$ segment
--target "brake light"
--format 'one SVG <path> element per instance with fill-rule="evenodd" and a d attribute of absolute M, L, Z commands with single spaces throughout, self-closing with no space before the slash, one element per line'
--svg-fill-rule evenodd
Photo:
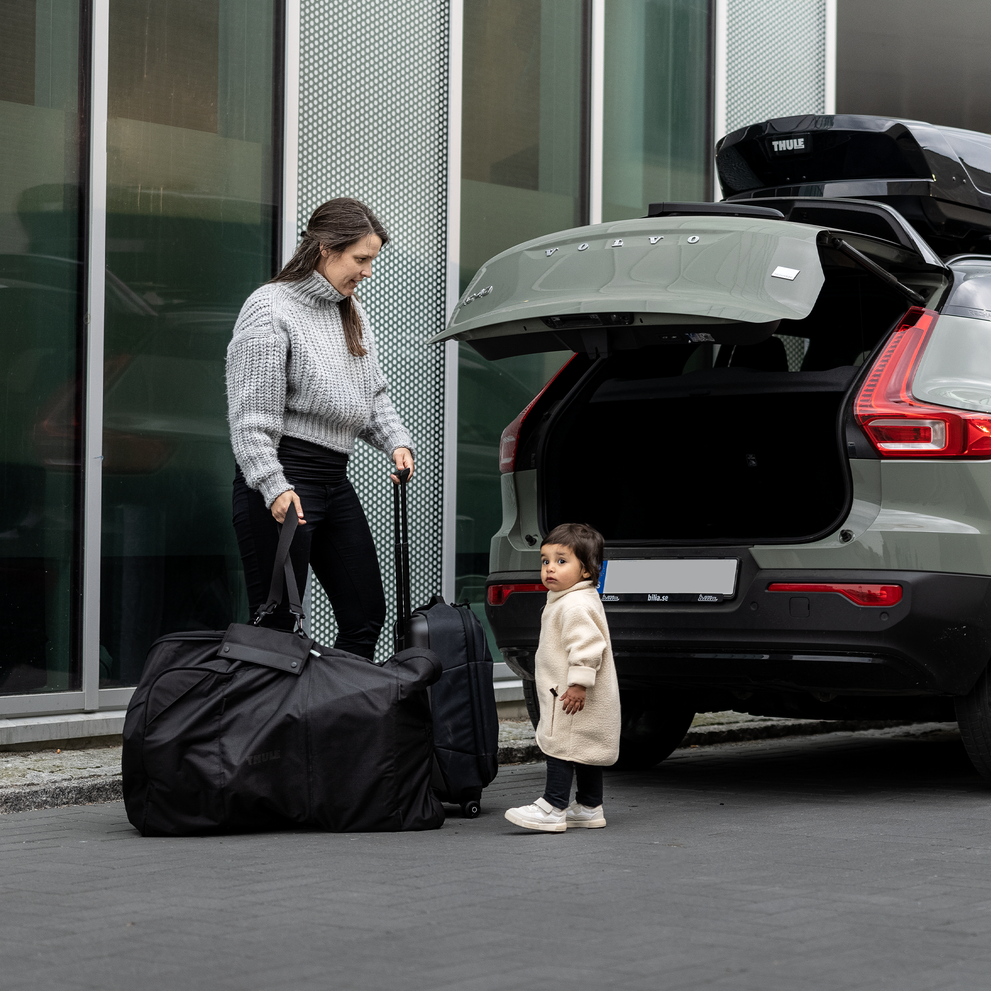
<path fill-rule="evenodd" d="M 150 474 L 156 472 L 165 465 L 175 452 L 176 444 L 169 439 L 146 436 L 105 429 L 103 435 L 103 469 L 106 474 Z"/>
<path fill-rule="evenodd" d="M 515 462 L 518 449 L 519 438 L 523 423 L 527 416 L 531 412 L 554 382 L 574 359 L 573 355 L 552 377 L 524 409 L 504 430 L 500 438 L 499 453 L 499 467 L 500 473 L 511 473 L 515 471 Z"/>
<path fill-rule="evenodd" d="M 912 384 L 921 358 L 938 316 L 935 311 L 913 306 L 895 330 L 870 372 L 854 403 L 854 416 L 880 455 L 892 457 L 991 457 L 991 417 L 977 413 L 969 413 L 920 401 L 912 394 Z"/>
<path fill-rule="evenodd" d="M 853 603 L 863 606 L 893 606 L 902 600 L 902 586 L 893 584 L 835 583 L 773 583 L 768 586 L 768 591 L 777 592 L 827 592 L 841 594 Z"/>
<path fill-rule="evenodd" d="M 81 385 L 79 379 L 71 379 L 60 388 L 46 407 L 41 418 L 35 425 L 33 438 L 35 448 L 43 464 L 51 468 L 74 468 L 80 466 L 81 425 L 77 409 Z M 105 387 L 115 382 L 133 358 L 129 355 L 117 355 L 104 361 L 104 379 Z"/>
<path fill-rule="evenodd" d="M 494 584 L 487 587 L 487 600 L 490 605 L 497 606 L 503 605 L 510 595 L 516 592 L 547 592 L 546 586 L 539 583 L 514 583 L 510 584 Z"/>

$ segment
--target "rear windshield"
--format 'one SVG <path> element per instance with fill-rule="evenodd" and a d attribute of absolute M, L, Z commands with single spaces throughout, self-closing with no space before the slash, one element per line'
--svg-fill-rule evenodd
<path fill-rule="evenodd" d="M 666 345 L 641 348 L 631 352 L 616 351 L 611 364 L 623 379 L 686 375 L 707 370 L 739 370 L 754 373 L 820 373 L 839 368 L 853 368 L 863 364 L 881 340 L 906 311 L 908 305 L 904 298 L 873 276 L 852 265 L 833 264 L 828 266 L 826 282 L 811 312 L 803 320 L 781 320 L 776 332 L 765 340 L 751 344 Z"/>
<path fill-rule="evenodd" d="M 781 320 L 777 331 L 770 339 L 759 344 L 723 347 L 715 357 L 716 367 L 747 367 L 764 371 L 819 372 L 843 366 L 860 366 L 908 306 L 904 299 L 864 270 L 842 264 L 845 259 L 838 259 L 829 251 L 833 263 L 826 268 L 826 281 L 813 309 L 804 320 Z"/>

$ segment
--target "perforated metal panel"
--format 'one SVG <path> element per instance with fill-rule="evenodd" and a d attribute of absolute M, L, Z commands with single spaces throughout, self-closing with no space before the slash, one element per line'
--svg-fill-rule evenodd
<path fill-rule="evenodd" d="M 726 45 L 726 134 L 751 123 L 775 117 L 824 113 L 826 77 L 826 0 L 730 0 L 727 6 Z"/>
<path fill-rule="evenodd" d="M 776 336 L 782 341 L 788 364 L 788 371 L 795 372 L 800 370 L 809 346 L 809 338 L 779 334 Z"/>
<path fill-rule="evenodd" d="M 371 319 L 392 399 L 414 439 L 417 473 L 410 487 L 412 582 L 414 606 L 440 590 L 442 497 L 443 349 L 422 343 L 444 324 L 446 243 L 448 3 L 438 0 L 398 3 L 393 0 L 306 0 L 301 4 L 299 143 L 299 228 L 318 204 L 336 196 L 353 196 L 370 205 L 393 239 L 374 263 L 372 278 L 361 285 L 360 295 Z M 394 615 L 393 520 L 388 458 L 359 441 L 349 472 L 369 520 L 377 546 L 389 609 L 377 657 L 388 656 Z M 311 591 L 312 633 L 321 643 L 332 644 L 336 629 L 330 604 L 318 583 Z"/>

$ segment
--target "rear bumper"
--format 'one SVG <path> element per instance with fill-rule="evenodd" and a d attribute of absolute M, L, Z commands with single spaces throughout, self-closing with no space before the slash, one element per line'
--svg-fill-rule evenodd
<path fill-rule="evenodd" d="M 760 570 L 751 558 L 742 563 L 739 589 L 734 599 L 715 604 L 605 603 L 620 683 L 626 687 L 664 684 L 687 688 L 821 692 L 842 695 L 963 695 L 973 686 L 991 657 L 991 577 L 928 572 Z M 497 642 L 512 665 L 531 675 L 544 593 L 514 593 L 500 606 L 485 605 Z M 834 582 L 841 580 L 902 585 L 904 598 L 894 607 L 858 606 L 839 594 L 769 592 L 771 582 Z M 537 572 L 490 574 L 488 583 L 540 581 Z"/>

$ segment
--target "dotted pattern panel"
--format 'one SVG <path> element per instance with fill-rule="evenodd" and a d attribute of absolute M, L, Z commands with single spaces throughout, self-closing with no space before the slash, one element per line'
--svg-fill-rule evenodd
<path fill-rule="evenodd" d="M 390 395 L 414 440 L 417 473 L 409 488 L 413 607 L 440 591 L 441 567 L 443 432 L 443 347 L 423 342 L 445 324 L 448 72 L 448 4 L 442 0 L 402 4 L 389 0 L 303 0 L 301 11 L 299 142 L 299 222 L 301 230 L 315 206 L 335 196 L 352 196 L 370 205 L 392 237 L 360 291 L 376 335 L 380 360 L 390 384 Z M 349 472 L 371 525 L 383 574 L 388 612 L 376 659 L 390 655 L 395 614 L 394 527 L 388 457 L 358 441 Z M 332 644 L 337 631 L 331 607 L 320 585 L 311 583 L 311 635 L 324 644 Z"/>
<path fill-rule="evenodd" d="M 780 334 L 775 336 L 782 341 L 788 364 L 788 371 L 795 372 L 800 370 L 809 346 L 808 338 Z"/>
<path fill-rule="evenodd" d="M 727 69 L 726 128 L 727 134 L 746 125 L 777 117 L 825 113 L 825 72 L 826 0 L 729 0 L 727 16 Z"/>

